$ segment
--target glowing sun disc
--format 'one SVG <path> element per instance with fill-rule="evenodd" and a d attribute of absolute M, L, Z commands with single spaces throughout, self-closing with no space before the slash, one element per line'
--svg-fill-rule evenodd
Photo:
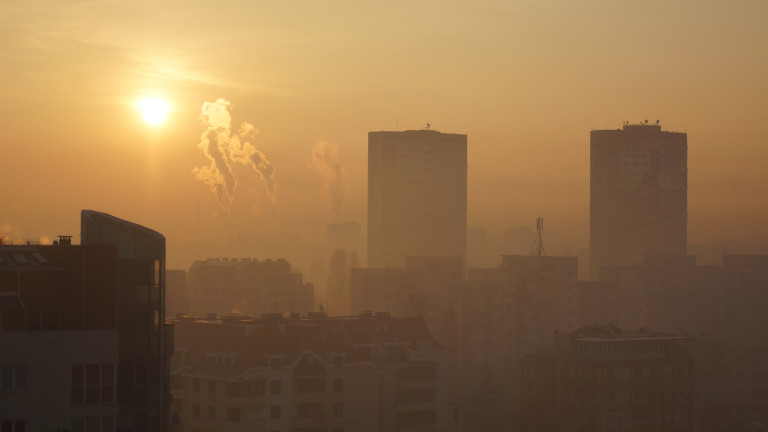
<path fill-rule="evenodd" d="M 164 122 L 169 109 L 167 102 L 161 99 L 153 98 L 149 98 L 143 100 L 138 103 L 138 106 L 141 111 L 143 117 L 146 122 L 151 125 L 157 125 Z"/>

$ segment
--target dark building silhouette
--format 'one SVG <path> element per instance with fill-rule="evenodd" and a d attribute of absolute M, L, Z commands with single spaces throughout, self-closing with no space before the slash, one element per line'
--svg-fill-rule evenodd
<path fill-rule="evenodd" d="M 450 365 L 448 352 L 433 340 L 423 320 L 419 318 L 400 319 L 364 314 L 358 317 L 330 318 L 321 313 L 315 313 L 307 318 L 286 318 L 279 314 L 262 318 L 233 315 L 206 319 L 179 317 L 174 320 L 176 328 L 176 353 L 173 360 L 174 411 L 180 422 L 171 429 L 175 432 L 202 430 L 249 431 L 364 431 L 461 431 L 461 411 L 450 404 Z"/>
<path fill-rule="evenodd" d="M 556 333 L 554 339 L 554 353 L 529 355 L 523 358 L 521 366 L 521 431 L 577 431 L 582 432 L 615 431 L 647 431 L 692 432 L 694 428 L 694 389 L 695 377 L 694 360 L 688 350 L 685 338 L 669 334 L 646 331 L 623 331 L 611 325 L 591 325 L 570 333 Z"/>
<path fill-rule="evenodd" d="M 81 242 L 83 246 L 104 245 L 117 247 L 117 298 L 116 305 L 119 339 L 119 361 L 117 367 L 117 397 L 120 413 L 117 420 L 117 431 L 134 431 L 138 430 L 157 431 L 166 430 L 170 419 L 171 398 L 169 384 L 170 357 L 173 353 L 173 327 L 165 324 L 165 237 L 154 230 L 97 211 L 83 210 L 81 216 Z"/>
<path fill-rule="evenodd" d="M 642 124 L 625 124 L 621 130 L 592 130 L 590 136 L 590 278 L 596 279 L 601 265 L 637 265 L 642 263 L 643 256 L 648 254 L 681 255 L 686 254 L 687 228 L 687 135 L 683 133 L 663 131 L 658 123 L 654 125 Z"/>
<path fill-rule="evenodd" d="M 396 132 L 368 132 L 368 248 L 367 265 L 372 268 L 405 267 L 407 256 L 422 255 L 441 255 L 461 257 L 466 264 L 467 218 L 467 135 L 442 133 L 430 129 Z"/>
<path fill-rule="evenodd" d="M 81 214 L 82 245 L 72 245 L 70 237 L 63 236 L 52 246 L 0 246 L 0 415 L 3 430 L 106 430 L 131 431 L 135 430 L 158 431 L 166 430 L 169 418 L 166 409 L 171 402 L 166 379 L 172 327 L 165 327 L 163 316 L 165 238 L 157 232 L 103 213 L 85 210 Z"/>

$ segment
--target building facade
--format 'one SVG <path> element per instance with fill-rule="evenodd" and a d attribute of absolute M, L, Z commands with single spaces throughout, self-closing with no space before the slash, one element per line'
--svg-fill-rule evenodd
<path fill-rule="evenodd" d="M 82 244 L 71 245 L 71 237 L 63 236 L 53 245 L 0 245 L 0 420 L 3 431 L 47 430 L 94 431 L 165 431 L 169 421 L 170 396 L 167 370 L 170 364 L 166 355 L 173 352 L 166 346 L 172 342 L 171 329 L 163 324 L 163 299 L 164 237 L 152 230 L 102 213 L 85 210 L 81 213 Z"/>
<path fill-rule="evenodd" d="M 694 388 L 695 378 L 694 361 L 687 347 L 685 338 L 668 334 L 645 331 L 623 331 L 611 325 L 591 325 L 570 333 L 555 333 L 553 354 L 536 354 L 524 357 L 521 366 L 521 428 L 528 431 L 618 432 L 643 431 L 692 432 L 694 428 Z"/>
<path fill-rule="evenodd" d="M 224 314 L 235 313 L 258 315 L 273 313 L 306 313 L 314 310 L 314 285 L 303 282 L 302 273 L 292 272 L 290 263 L 283 259 L 271 260 L 260 260 L 248 258 L 218 258 L 194 261 L 188 272 L 188 299 L 191 313 L 203 314 L 210 313 Z"/>
<path fill-rule="evenodd" d="M 180 317 L 175 320 L 177 344 L 174 358 L 173 379 L 175 431 L 295 431 L 299 432 L 438 431 L 460 431 L 460 413 L 450 406 L 448 386 L 449 375 L 447 351 L 433 340 L 422 320 L 367 316 L 344 318 L 328 318 L 318 313 L 309 318 L 285 318 L 278 314 L 263 318 L 237 316 L 203 319 Z"/>
<path fill-rule="evenodd" d="M 371 268 L 404 267 L 408 256 L 417 255 L 445 255 L 462 257 L 466 263 L 467 211 L 467 135 L 442 133 L 428 129 L 396 132 L 368 132 L 368 207 L 367 266 Z"/>
<path fill-rule="evenodd" d="M 601 265 L 637 265 L 642 263 L 643 256 L 648 254 L 681 255 L 686 254 L 687 232 L 687 135 L 683 133 L 663 131 L 659 124 L 651 125 L 645 124 L 625 124 L 621 130 L 592 130 L 590 136 L 590 278 L 596 279 Z"/>

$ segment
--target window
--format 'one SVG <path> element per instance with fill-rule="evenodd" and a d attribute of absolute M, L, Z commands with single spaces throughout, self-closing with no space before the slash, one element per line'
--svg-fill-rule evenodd
<path fill-rule="evenodd" d="M 192 381 L 193 392 L 197 393 L 200 392 L 200 380 L 196 378 L 195 377 Z"/>
<path fill-rule="evenodd" d="M 270 419 L 274 420 L 275 419 L 280 419 L 281 417 L 281 406 L 271 406 L 270 409 Z"/>
<path fill-rule="evenodd" d="M 240 422 L 240 417 L 241 413 L 240 408 L 235 408 L 229 407 L 227 408 L 226 409 L 226 421 L 229 422 L 236 422 L 234 423 Z"/>
<path fill-rule="evenodd" d="M 71 374 L 72 389 L 71 398 L 73 404 L 78 404 L 115 403 L 115 365 L 79 365 L 72 367 Z"/>
<path fill-rule="evenodd" d="M 271 381 L 270 384 L 270 394 L 274 395 L 278 395 L 281 394 L 281 381 Z"/>
<path fill-rule="evenodd" d="M 208 409 L 208 418 L 211 420 L 215 420 L 216 416 L 216 410 L 214 406 L 209 406 Z"/>
<path fill-rule="evenodd" d="M 3 366 L 0 371 L 0 391 L 21 391 L 26 389 L 26 367 L 22 366 Z"/>
<path fill-rule="evenodd" d="M 215 395 L 216 393 L 216 382 L 213 380 L 209 380 L 208 385 L 208 394 L 211 395 Z"/>
<path fill-rule="evenodd" d="M 297 418 L 317 418 L 322 417 L 322 404 L 318 403 L 302 403 L 297 405 Z"/>
<path fill-rule="evenodd" d="M 200 416 L 200 405 L 198 404 L 192 404 L 192 417 L 195 418 L 199 418 Z"/>
<path fill-rule="evenodd" d="M 225 391 L 226 396 L 236 397 L 263 395 L 265 394 L 265 382 L 226 382 L 224 391 Z"/>
<path fill-rule="evenodd" d="M 0 430 L 3 432 L 26 432 L 26 420 L 0 420 Z"/>
<path fill-rule="evenodd" d="M 429 411 L 418 411 L 408 412 L 397 414 L 397 425 L 402 426 L 429 425 L 432 425 L 436 423 L 436 414 L 434 410 Z"/>
<path fill-rule="evenodd" d="M 316 393 L 325 391 L 325 378 L 305 378 L 303 379 L 295 378 L 293 382 L 293 389 L 294 393 Z"/>
<path fill-rule="evenodd" d="M 81 417 L 73 418 L 71 424 L 72 428 L 72 432 L 112 432 L 116 430 L 116 420 L 115 416 L 90 416 L 86 417 Z M 4 428 L 2 432 L 5 432 Z"/>
<path fill-rule="evenodd" d="M 341 378 L 335 378 L 333 381 L 333 392 L 342 392 L 343 390 L 343 379 Z"/>
<path fill-rule="evenodd" d="M 333 406 L 333 416 L 335 417 L 339 417 L 343 416 L 343 403 L 334 403 Z"/>

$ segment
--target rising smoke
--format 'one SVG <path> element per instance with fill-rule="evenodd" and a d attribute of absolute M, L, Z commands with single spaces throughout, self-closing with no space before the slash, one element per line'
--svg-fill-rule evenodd
<path fill-rule="evenodd" d="M 275 205 L 276 184 L 274 176 L 274 166 L 263 153 L 246 140 L 259 132 L 250 124 L 244 121 L 236 134 L 232 134 L 231 123 L 231 104 L 223 99 L 218 99 L 214 102 L 204 102 L 201 111 L 201 120 L 205 128 L 198 146 L 211 163 L 207 166 L 193 168 L 193 172 L 196 178 L 209 186 L 222 207 L 228 208 L 232 206 L 237 182 L 232 165 L 236 163 L 251 166 L 259 176 L 265 186 L 268 198 L 271 203 Z"/>
<path fill-rule="evenodd" d="M 338 217 L 346 195 L 347 187 L 344 170 L 339 160 L 339 149 L 337 145 L 323 141 L 319 141 L 312 150 L 307 164 L 308 168 L 320 174 L 325 180 L 322 196 L 327 202 L 330 211 L 334 219 Z"/>

